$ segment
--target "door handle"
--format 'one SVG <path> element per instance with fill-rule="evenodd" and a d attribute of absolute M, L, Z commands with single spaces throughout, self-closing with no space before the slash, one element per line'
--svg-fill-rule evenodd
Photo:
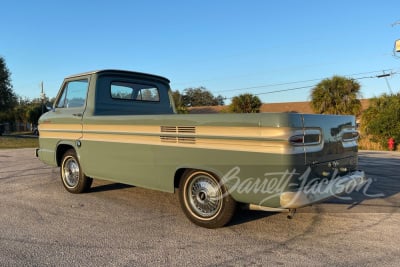
<path fill-rule="evenodd" d="M 75 113 L 71 115 L 78 117 L 82 117 L 84 115 L 81 113 Z"/>

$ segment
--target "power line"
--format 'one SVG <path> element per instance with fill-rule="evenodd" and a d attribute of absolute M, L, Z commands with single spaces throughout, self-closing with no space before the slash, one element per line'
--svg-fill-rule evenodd
<path fill-rule="evenodd" d="M 253 89 L 267 88 L 270 87 L 287 85 L 301 83 L 317 81 L 320 81 L 324 79 L 327 79 L 329 77 L 326 77 L 322 78 L 314 79 L 299 81 L 289 82 L 272 84 L 268 84 L 255 86 L 239 88 L 231 89 L 216 91 L 215 93 L 231 92 L 236 91 L 241 91 Z M 352 78 L 350 77 L 354 76 L 363 75 L 375 73 L 380 72 L 390 71 L 391 75 L 398 74 L 395 72 L 393 72 L 393 69 L 387 69 L 385 70 L 381 70 L 365 72 L 358 73 L 347 75 L 343 75 L 343 76 Z M 381 77 L 373 76 L 364 76 L 366 77 L 355 78 L 353 78 L 357 80 L 369 78 L 379 78 Z"/>
<path fill-rule="evenodd" d="M 238 91 L 243 90 L 256 89 L 269 87 L 278 86 L 294 84 L 299 83 L 315 81 L 319 80 L 321 79 L 312 79 L 308 80 L 300 81 L 290 82 L 282 83 L 270 84 L 255 86 L 242 88 L 230 89 L 219 91 L 215 92 L 218 93 L 225 92 Z"/>
<path fill-rule="evenodd" d="M 307 86 L 292 88 L 287 89 L 277 90 L 261 93 L 255 94 L 256 95 L 262 95 L 276 93 L 290 91 L 298 90 L 302 89 L 311 88 L 315 86 L 316 85 L 310 85 L 312 86 Z"/>
<path fill-rule="evenodd" d="M 292 88 L 287 89 L 277 90 L 266 92 L 254 94 L 255 95 L 257 96 L 260 95 L 270 94 L 282 92 L 298 90 L 302 89 L 311 88 L 315 86 L 316 85 L 310 85 L 312 86 L 307 86 Z M 231 99 L 234 97 L 229 97 L 227 98 L 223 98 L 226 99 Z"/>
<path fill-rule="evenodd" d="M 307 89 L 315 87 L 318 84 L 314 84 L 312 85 L 299 87 L 284 89 L 271 91 L 254 94 L 255 96 L 261 95 L 277 93 L 291 91 L 305 89 Z M 353 79 L 356 80 L 371 78 L 385 78 L 385 79 L 387 83 L 387 77 L 395 75 L 400 73 L 395 72 L 385 73 L 385 70 L 383 70 L 383 74 L 379 75 L 371 76 L 367 76 L 356 78 Z M 356 75 L 366 74 L 373 73 L 377 72 L 379 71 L 375 71 L 373 72 L 369 72 L 365 73 L 353 74 Z M 278 85 L 281 85 L 299 83 L 301 82 L 292 82 L 288 83 L 284 83 Z M 243 88 L 239 90 L 244 90 L 254 88 L 259 88 L 258 86 L 257 87 L 253 87 Z M 312 80 L 307 80 L 309 81 L 322 80 L 320 79 L 314 79 Z M 231 99 L 234 97 L 230 97 L 228 98 L 224 98 L 227 99 Z M 236 89 L 234 90 L 238 90 L 240 89 Z M 350 76 L 345 76 L 348 77 Z"/>

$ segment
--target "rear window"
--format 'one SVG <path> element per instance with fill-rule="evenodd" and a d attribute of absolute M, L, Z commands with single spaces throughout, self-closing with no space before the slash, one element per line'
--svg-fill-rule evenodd
<path fill-rule="evenodd" d="M 113 99 L 126 100 L 136 101 L 153 102 L 159 102 L 160 100 L 159 92 L 158 88 L 153 85 L 140 84 L 136 83 L 118 82 L 112 82 L 110 89 L 111 96 Z"/>

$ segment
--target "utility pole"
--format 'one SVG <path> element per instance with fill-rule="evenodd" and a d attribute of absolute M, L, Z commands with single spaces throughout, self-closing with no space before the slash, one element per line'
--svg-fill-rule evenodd
<path fill-rule="evenodd" d="M 45 104 L 46 96 L 44 92 L 43 80 L 41 83 L 41 92 L 40 97 L 42 104 L 42 115 L 44 112 L 44 108 Z"/>
<path fill-rule="evenodd" d="M 388 77 L 392 75 L 394 73 L 385 73 L 384 69 L 382 72 L 384 73 L 380 75 L 375 76 L 378 78 L 384 78 L 386 82 L 387 86 L 389 90 L 390 95 L 394 94 L 393 93 L 391 87 L 387 78 Z"/>

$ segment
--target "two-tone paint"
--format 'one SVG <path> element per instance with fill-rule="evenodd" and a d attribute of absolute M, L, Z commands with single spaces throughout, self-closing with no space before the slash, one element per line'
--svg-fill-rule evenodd
<path fill-rule="evenodd" d="M 339 170 L 342 177 L 357 170 L 357 139 L 355 128 L 355 120 L 353 116 L 327 116 L 290 113 L 226 114 L 191 115 L 187 114 L 175 114 L 174 106 L 170 95 L 169 80 L 158 76 L 122 71 L 105 70 L 75 75 L 65 79 L 56 101 L 61 97 L 63 86 L 70 81 L 81 79 L 88 79 L 89 83 L 85 105 L 77 108 L 58 108 L 54 106 L 52 110 L 41 117 L 39 122 L 40 140 L 40 148 L 37 153 L 40 159 L 50 165 L 59 166 L 63 153 L 71 147 L 76 151 L 82 168 L 85 174 L 90 177 L 118 182 L 168 192 L 174 192 L 184 171 L 188 169 L 204 170 L 213 173 L 219 177 L 223 177 L 232 172 L 235 168 L 240 170 L 236 178 L 227 182 L 225 186 L 233 188 L 238 182 L 249 183 L 274 176 L 283 177 L 285 173 L 296 173 L 278 195 L 274 192 L 267 193 L 262 190 L 247 191 L 236 188 L 229 193 L 236 201 L 273 208 L 294 208 L 314 203 L 323 199 L 302 199 L 294 206 L 288 206 L 287 198 L 292 198 L 292 192 L 296 193 L 300 184 L 299 177 L 310 168 L 311 172 L 310 177 L 327 177 L 335 170 Z M 153 103 L 134 103 L 113 100 L 108 92 L 110 83 L 115 80 L 120 81 L 141 81 L 154 84 L 160 91 L 160 101 Z M 364 178 L 363 172 L 358 174 L 361 183 Z"/>

